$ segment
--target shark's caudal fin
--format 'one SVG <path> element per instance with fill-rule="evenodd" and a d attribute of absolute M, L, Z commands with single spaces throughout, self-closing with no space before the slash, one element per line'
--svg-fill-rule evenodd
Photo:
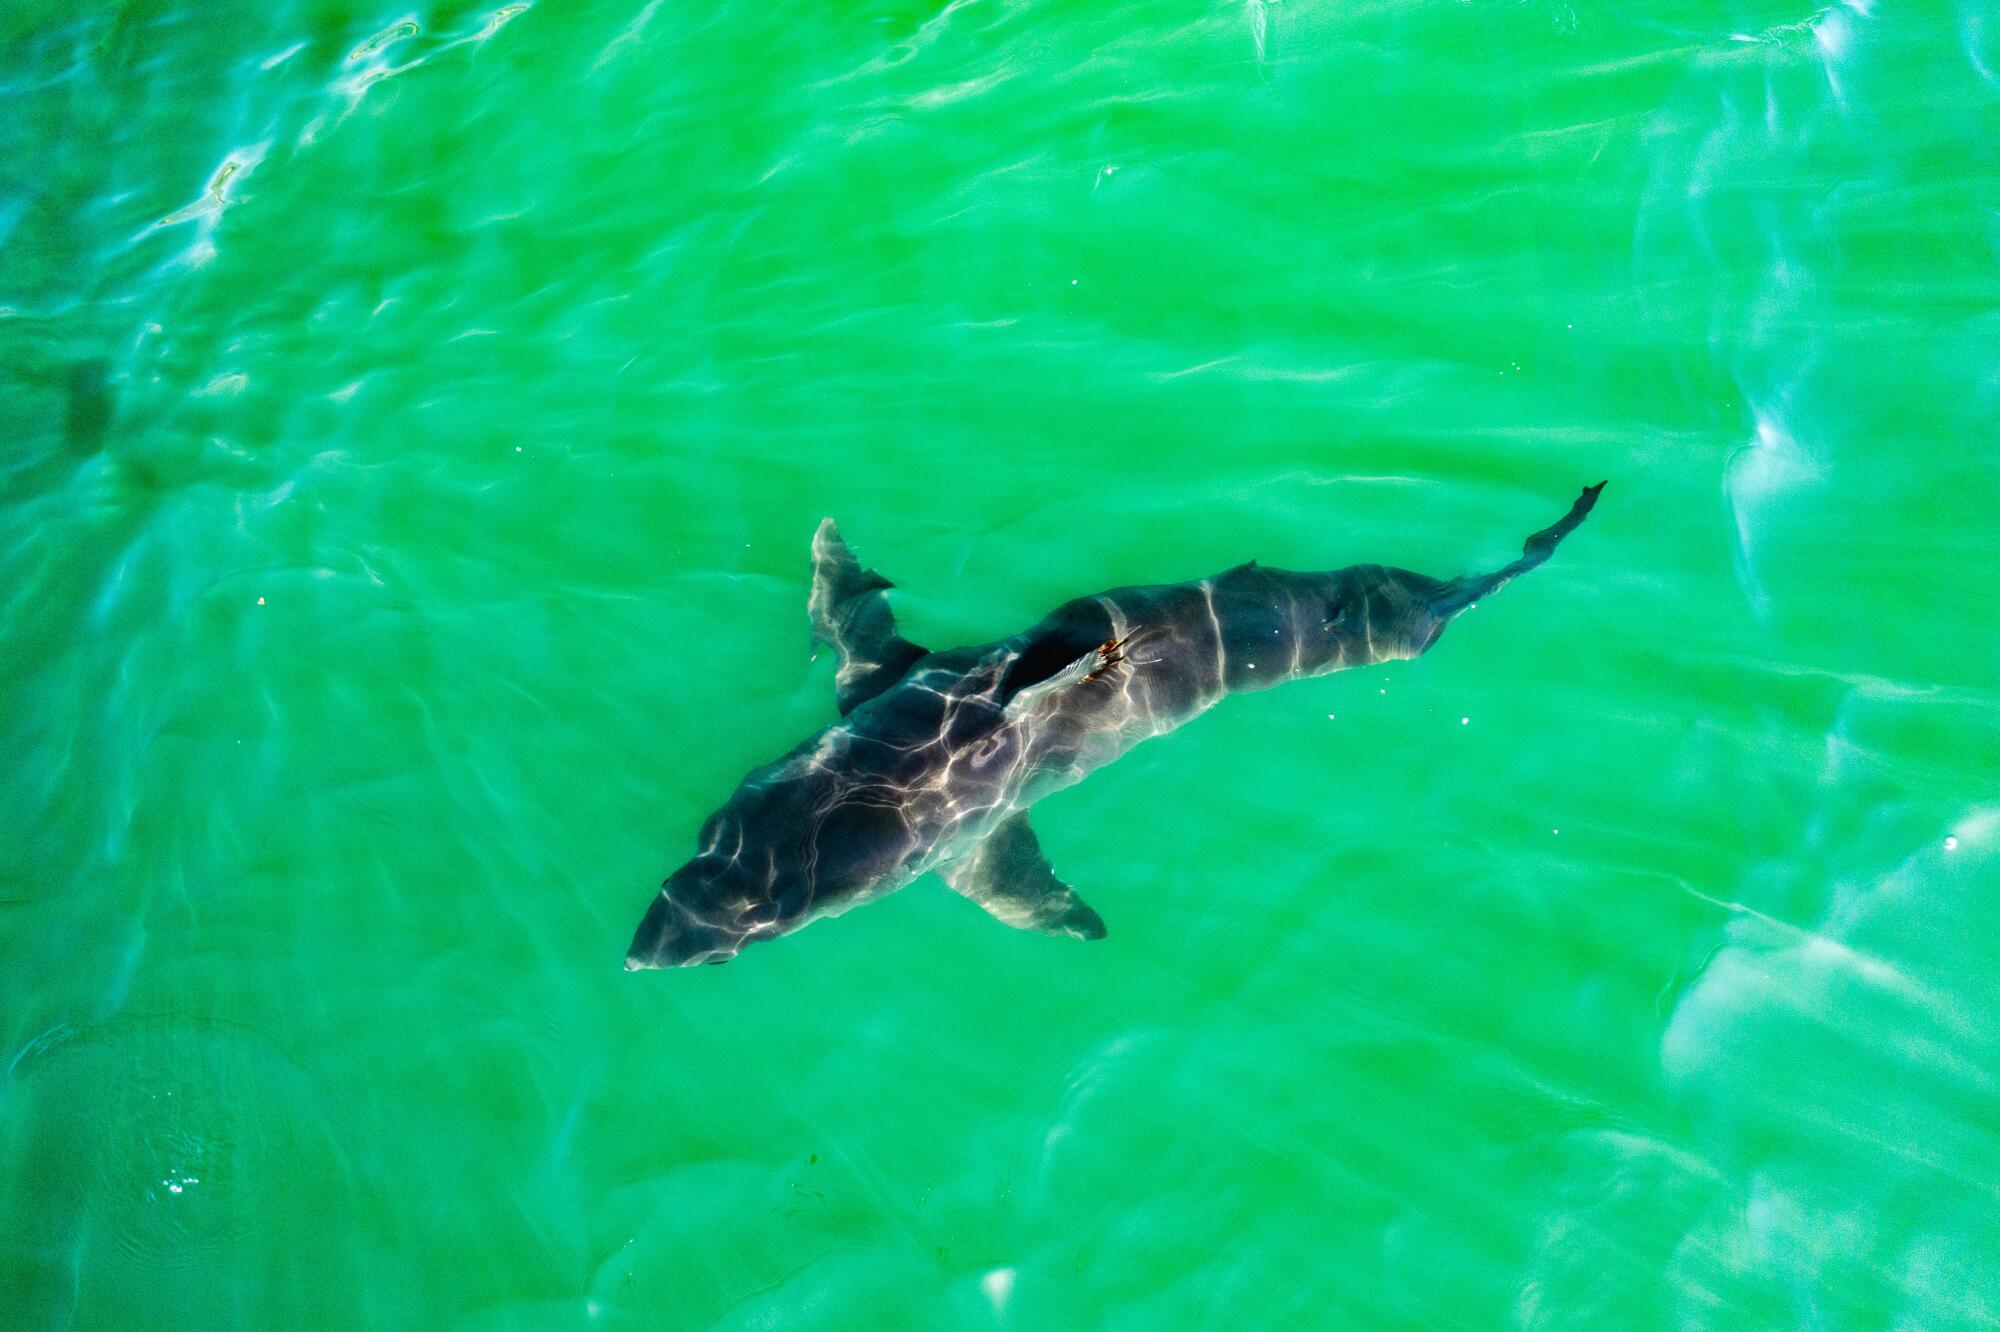
<path fill-rule="evenodd" d="M 969 856 L 943 869 L 943 877 L 954 890 L 981 906 L 994 918 L 1016 928 L 1088 940 L 1104 938 L 1106 930 L 1100 915 L 1052 872 L 1024 812 L 1007 817 Z"/>
<path fill-rule="evenodd" d="M 1554 524 L 1531 535 L 1524 544 L 1522 556 L 1500 570 L 1485 575 L 1471 575 L 1448 581 L 1430 605 L 1432 613 L 1442 619 L 1456 614 L 1475 602 L 1495 592 L 1513 579 L 1545 562 L 1560 542 L 1579 525 L 1592 510 L 1605 482 L 1584 488 L 1567 513 Z"/>
<path fill-rule="evenodd" d="M 814 640 L 834 646 L 840 660 L 836 678 L 838 709 L 844 715 L 895 683 L 927 650 L 899 636 L 884 592 L 893 585 L 878 573 L 863 569 L 843 541 L 831 517 L 821 523 L 812 543 L 813 581 L 808 605 Z"/>

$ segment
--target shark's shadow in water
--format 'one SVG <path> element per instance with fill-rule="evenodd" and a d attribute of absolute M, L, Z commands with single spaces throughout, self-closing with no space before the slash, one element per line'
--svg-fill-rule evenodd
<path fill-rule="evenodd" d="M 930 870 L 1007 925 L 1090 940 L 1105 935 L 1104 921 L 1048 866 L 1027 819 L 1030 806 L 1151 737 L 1169 732 L 1230 694 L 1424 653 L 1458 613 L 1544 561 L 1593 508 L 1603 482 L 1585 489 L 1562 519 L 1528 538 L 1522 556 L 1495 572 L 1443 580 L 1375 564 L 1325 572 L 1290 572 L 1246 564 L 1195 582 L 1121 588 L 1067 602 L 1029 629 L 995 643 L 931 652 L 899 636 L 885 594 L 890 582 L 857 564 L 829 518 L 815 534 L 810 611 L 815 636 L 837 649 L 840 720 L 749 776 L 701 830 L 697 854 L 665 881 L 637 930 L 625 963 L 632 970 L 728 961 L 748 943 L 779 936 L 895 891 Z"/>

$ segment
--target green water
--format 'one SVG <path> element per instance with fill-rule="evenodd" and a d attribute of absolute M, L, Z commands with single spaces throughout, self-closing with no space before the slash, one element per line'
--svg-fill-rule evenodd
<path fill-rule="evenodd" d="M 1968 1328 L 2000 1324 L 2000 627 L 2000 373 L 2000 10 L 1988 2 L 1405 0 L 479 5 L 11 2 L 0 11 L 0 1316 L 7 1329 Z M 1426 659 L 1236 699 L 1038 809 L 1042 845 L 1110 925 L 1097 945 L 1007 931 L 933 881 L 715 968 L 627 975 L 622 954 L 647 900 L 742 773 L 832 719 L 832 661 L 806 653 L 806 542 L 825 514 L 890 578 L 906 633 L 939 648 L 1011 633 L 1070 595 L 1235 565 L 1488 568 L 1600 477 L 1605 501 L 1553 562 L 1464 618 Z"/>

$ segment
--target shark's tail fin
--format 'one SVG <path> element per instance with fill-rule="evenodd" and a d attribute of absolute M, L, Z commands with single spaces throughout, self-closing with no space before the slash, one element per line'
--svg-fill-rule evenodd
<path fill-rule="evenodd" d="M 1563 538 L 1575 529 L 1591 511 L 1605 482 L 1585 487 L 1566 514 L 1554 524 L 1531 535 L 1525 543 L 1522 556 L 1498 571 L 1481 575 L 1469 575 L 1447 582 L 1431 605 L 1432 613 L 1441 619 L 1446 619 L 1494 592 L 1513 579 L 1545 562 Z"/>

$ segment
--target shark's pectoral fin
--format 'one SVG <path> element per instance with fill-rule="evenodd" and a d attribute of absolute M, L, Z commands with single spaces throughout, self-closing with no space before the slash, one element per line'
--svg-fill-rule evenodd
<path fill-rule="evenodd" d="M 813 582 L 808 606 L 814 640 L 833 646 L 839 657 L 836 682 L 839 711 L 844 715 L 897 682 L 927 650 L 898 635 L 893 614 L 883 593 L 893 585 L 878 573 L 862 568 L 841 538 L 831 517 L 823 521 L 812 542 Z"/>
<path fill-rule="evenodd" d="M 1089 940 L 1106 936 L 1103 919 L 1053 872 L 1041 850 L 1025 813 L 1016 813 L 1001 823 L 972 853 L 942 871 L 949 887 L 976 903 L 1001 922 L 1017 928 Z"/>

